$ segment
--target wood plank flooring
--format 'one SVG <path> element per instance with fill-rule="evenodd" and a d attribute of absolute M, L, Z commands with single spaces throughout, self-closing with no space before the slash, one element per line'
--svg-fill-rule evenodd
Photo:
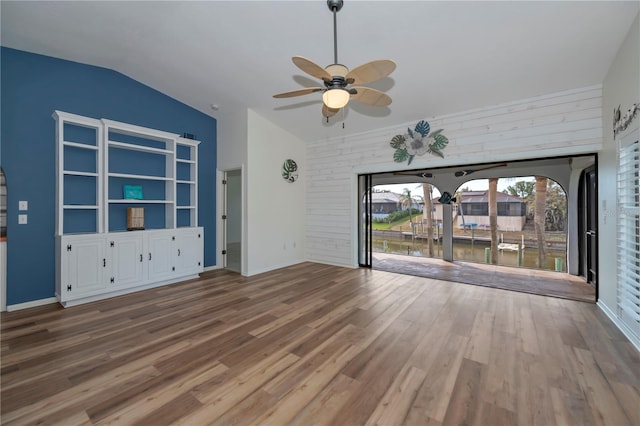
<path fill-rule="evenodd" d="M 592 304 L 377 271 L 305 263 L 248 278 L 226 271 L 213 271 L 196 280 L 66 309 L 54 305 L 1 314 L 1 399 L 0 420 L 3 425 L 62 424 L 306 425 L 514 425 L 639 425 L 640 417 L 640 355 L 598 308 Z"/>

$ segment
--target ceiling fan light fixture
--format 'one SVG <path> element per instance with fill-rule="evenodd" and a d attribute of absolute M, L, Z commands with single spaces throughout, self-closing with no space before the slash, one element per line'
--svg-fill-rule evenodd
<path fill-rule="evenodd" d="M 322 96 L 324 104 L 329 108 L 334 109 L 340 109 L 344 107 L 348 104 L 350 98 L 350 94 L 347 90 L 340 88 L 336 88 L 334 89 L 330 89 L 324 92 Z"/>

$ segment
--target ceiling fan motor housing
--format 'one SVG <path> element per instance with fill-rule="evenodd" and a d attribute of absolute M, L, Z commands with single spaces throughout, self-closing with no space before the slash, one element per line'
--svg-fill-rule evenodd
<path fill-rule="evenodd" d="M 327 4 L 329 8 L 329 10 L 338 12 L 339 11 L 340 11 L 343 5 L 343 0 L 327 0 Z"/>
<path fill-rule="evenodd" d="M 324 83 L 326 88 L 329 89 L 339 89 L 344 88 L 348 85 L 344 77 L 338 76 L 332 76 L 332 80 L 329 81 L 325 80 Z"/>

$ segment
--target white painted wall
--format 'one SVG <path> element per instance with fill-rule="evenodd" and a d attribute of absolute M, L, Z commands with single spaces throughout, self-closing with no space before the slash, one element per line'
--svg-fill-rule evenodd
<path fill-rule="evenodd" d="M 305 143 L 285 130 L 276 126 L 253 111 L 248 110 L 248 172 L 247 189 L 248 193 L 247 216 L 248 223 L 247 230 L 248 241 L 247 248 L 247 276 L 302 262 L 305 258 L 305 231 L 306 223 L 305 200 L 305 185 L 307 173 L 306 148 Z M 290 184 L 282 178 L 281 172 L 282 164 L 287 159 L 294 159 L 298 165 L 299 180 Z"/>
<path fill-rule="evenodd" d="M 307 202 L 307 260 L 346 266 L 357 266 L 356 177 L 358 173 L 381 172 L 402 169 L 410 169 L 559 156 L 598 152 L 602 147 L 602 90 L 600 85 L 562 92 L 495 106 L 438 117 L 418 117 L 416 121 L 347 138 L 335 138 L 316 141 L 308 145 Z M 388 144 L 394 135 L 406 132 L 406 127 L 413 127 L 421 119 L 428 119 L 432 129 L 444 129 L 443 133 L 450 141 L 442 159 L 428 154 L 414 159 L 411 165 L 392 162 L 393 149 Z M 459 183 L 453 182 L 452 188 L 437 187 L 442 191 L 455 189 Z M 563 179 L 553 179 L 559 182 L 568 180 L 568 175 Z"/>
<path fill-rule="evenodd" d="M 600 207 L 599 212 L 598 242 L 599 246 L 599 305 L 616 323 L 624 332 L 624 327 L 616 320 L 617 286 L 616 257 L 617 210 L 616 185 L 617 161 L 616 143 L 613 138 L 613 109 L 621 105 L 623 112 L 633 104 L 640 101 L 640 13 L 636 18 L 625 40 L 619 50 L 603 82 L 603 121 L 604 141 L 603 148 L 599 154 L 598 177 L 598 187 Z M 637 118 L 624 134 L 638 129 L 640 118 Z M 627 332 L 627 335 L 640 350 L 640 336 L 632 336 Z"/>
<path fill-rule="evenodd" d="M 238 169 L 247 162 L 247 108 L 241 105 L 225 104 L 221 108 L 216 115 L 217 123 L 217 165 L 218 169 L 224 171 Z"/>
<path fill-rule="evenodd" d="M 226 171 L 241 169 L 242 186 L 241 209 L 242 224 L 241 239 L 242 274 L 246 276 L 247 242 L 247 216 L 246 212 L 247 200 L 246 184 L 247 180 L 246 172 L 247 168 L 247 147 L 248 111 L 246 106 L 225 102 L 215 116 L 217 120 L 217 166 L 216 205 L 217 224 L 216 259 L 216 268 L 222 267 L 223 263 L 222 253 L 224 224 L 222 219 L 224 198 L 223 200 L 224 189 L 221 182 Z M 201 163 L 200 167 L 210 166 Z"/>

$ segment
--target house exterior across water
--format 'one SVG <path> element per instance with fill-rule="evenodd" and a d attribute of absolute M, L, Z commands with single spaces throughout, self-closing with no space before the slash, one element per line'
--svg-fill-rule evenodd
<path fill-rule="evenodd" d="M 488 191 L 469 191 L 458 194 L 461 199 L 453 205 L 454 213 L 454 227 L 484 229 L 489 229 L 488 195 Z M 521 231 L 524 227 L 526 222 L 527 204 L 525 200 L 519 197 L 499 192 L 497 192 L 497 200 L 498 230 L 507 231 Z M 433 199 L 434 213 L 434 220 L 438 221 L 442 221 L 442 204 L 438 201 L 438 197 Z"/>

